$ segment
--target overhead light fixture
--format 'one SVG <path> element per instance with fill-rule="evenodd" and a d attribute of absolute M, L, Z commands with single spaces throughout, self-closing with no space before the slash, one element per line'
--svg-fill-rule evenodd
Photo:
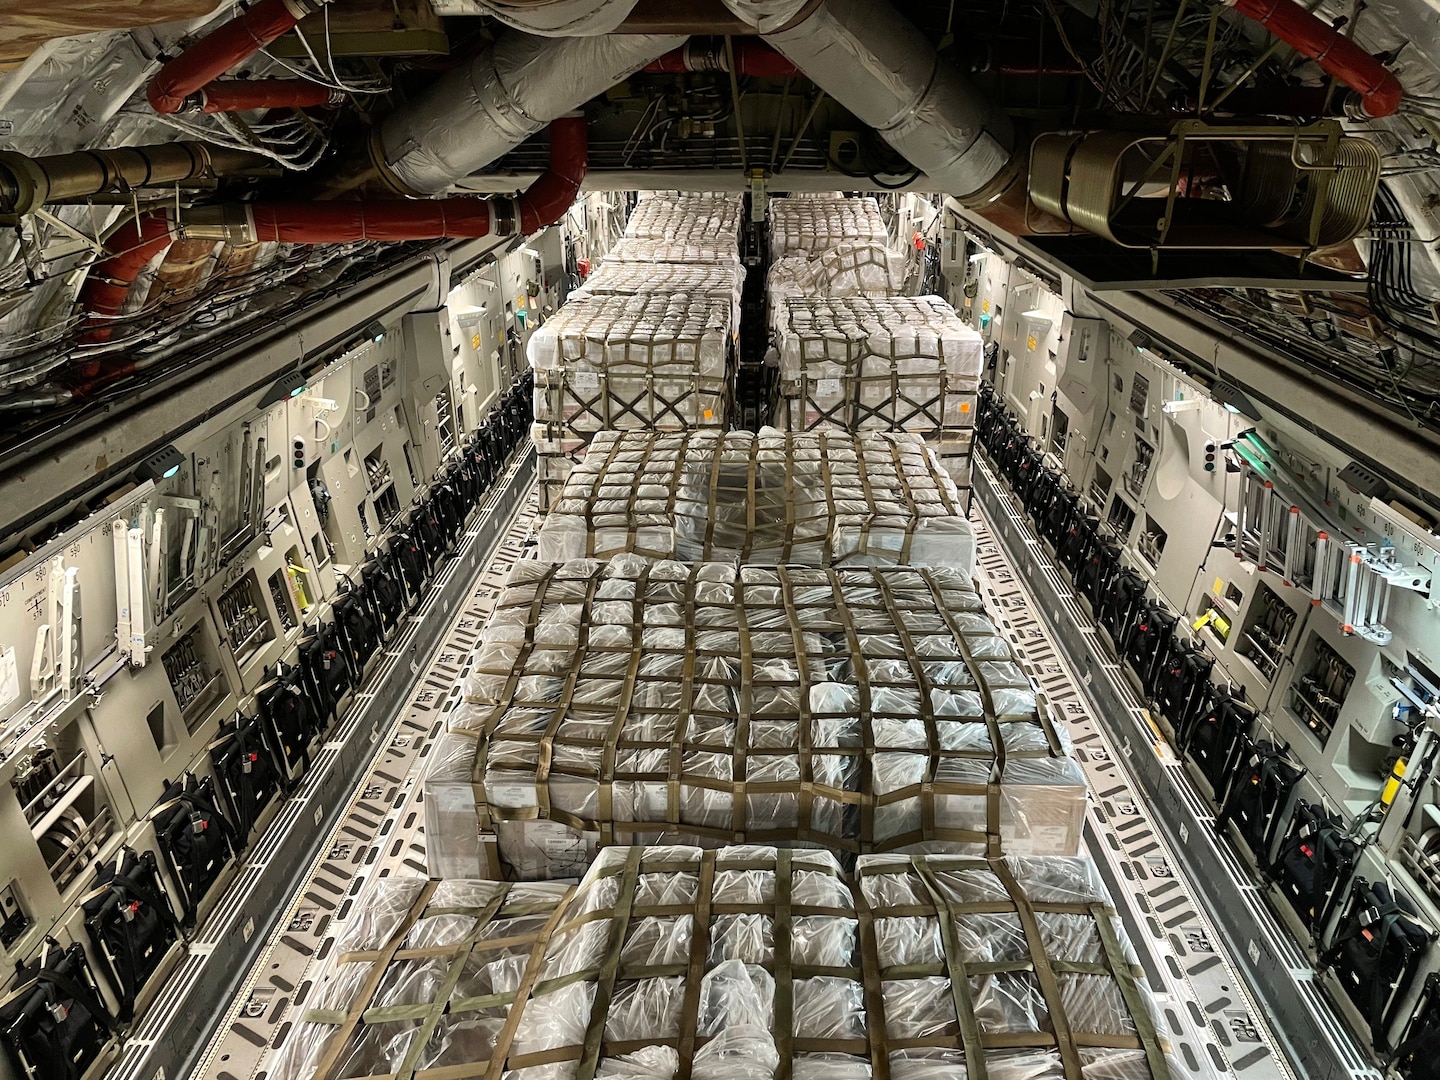
<path fill-rule="evenodd" d="M 263 408 L 298 396 L 306 392 L 308 387 L 305 375 L 298 371 L 293 371 L 279 378 L 262 397 L 258 407 Z"/>
<path fill-rule="evenodd" d="M 379 319 L 373 319 L 365 327 L 363 331 L 364 336 L 377 343 L 384 339 L 387 332 L 387 328 Z"/>
<path fill-rule="evenodd" d="M 1250 399 L 1237 387 L 1225 381 L 1215 381 L 1210 390 L 1212 398 L 1229 412 L 1257 421 L 1262 419 L 1260 412 Z"/>
<path fill-rule="evenodd" d="M 187 458 L 172 445 L 168 444 L 143 460 L 135 471 L 136 478 L 142 481 L 149 480 L 157 482 L 177 475 L 186 462 Z"/>

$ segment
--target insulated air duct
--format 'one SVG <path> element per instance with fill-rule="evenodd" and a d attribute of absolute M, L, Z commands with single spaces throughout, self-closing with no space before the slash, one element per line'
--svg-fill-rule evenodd
<path fill-rule="evenodd" d="M 373 162 L 390 187 L 401 194 L 419 196 L 439 194 L 470 174 L 484 168 L 556 119 L 607 91 L 651 61 L 684 43 L 683 36 L 626 36 L 549 39 L 509 31 L 470 64 L 446 74 L 424 94 L 391 113 L 377 128 L 370 147 Z"/>
<path fill-rule="evenodd" d="M 1271 33 L 1358 94 L 1363 114 L 1374 118 L 1390 116 L 1398 110 L 1404 91 L 1396 76 L 1384 67 L 1382 63 L 1332 26 L 1290 0 L 1230 0 L 1237 12 L 1259 23 Z"/>
<path fill-rule="evenodd" d="M 79 294 L 79 302 L 83 315 L 82 341 L 95 344 L 108 341 L 115 327 L 108 323 L 122 315 L 135 280 L 149 263 L 169 248 L 175 235 L 171 221 L 164 211 L 153 211 L 126 220 L 106 238 L 105 245 L 110 257 L 92 267 Z"/>
<path fill-rule="evenodd" d="M 295 109 L 339 106 L 345 99 L 344 92 L 306 79 L 274 80 L 241 80 L 237 79 L 210 83 L 198 92 L 201 111 L 205 113 L 217 113 L 267 109 Z"/>
<path fill-rule="evenodd" d="M 273 164 L 262 155 L 194 142 L 181 142 L 148 146 L 88 150 L 33 159 L 17 153 L 0 151 L 0 215 L 21 215 L 31 213 L 47 203 L 79 199 L 102 192 L 152 186 L 166 186 L 198 179 L 273 170 Z"/>
<path fill-rule="evenodd" d="M 192 96 L 198 94 L 219 77 L 295 27 L 302 18 L 320 9 L 327 0 L 260 0 L 255 5 L 187 48 L 177 57 L 165 63 L 147 87 L 147 99 L 156 112 L 167 114 L 180 112 Z"/>
<path fill-rule="evenodd" d="M 931 40 L 884 0 L 823 0 L 806 15 L 806 0 L 725 0 L 727 7 L 754 28 L 819 87 L 875 131 L 917 168 L 968 206 L 982 206 L 1004 193 L 1020 172 L 1011 121 L 1004 111 L 948 64 L 941 61 Z"/>

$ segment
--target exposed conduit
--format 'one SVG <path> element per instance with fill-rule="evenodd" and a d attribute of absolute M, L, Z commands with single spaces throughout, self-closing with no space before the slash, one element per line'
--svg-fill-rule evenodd
<path fill-rule="evenodd" d="M 729 66 L 722 38 L 693 38 L 680 48 L 672 51 L 647 65 L 643 70 L 648 73 L 729 72 Z M 795 77 L 802 74 L 795 65 L 762 40 L 751 37 L 732 38 L 732 48 L 737 74 L 765 78 L 780 78 Z"/>
<path fill-rule="evenodd" d="M 576 198 L 587 171 L 587 131 L 583 115 L 559 118 L 550 125 L 550 167 L 519 197 L 462 197 L 434 200 L 378 200 L 318 203 L 274 203 L 221 205 L 186 211 L 178 224 L 170 211 L 149 213 L 125 222 L 107 239 L 106 248 L 115 253 L 91 269 L 79 298 L 85 321 L 82 340 L 93 345 L 109 341 L 114 327 L 106 324 L 123 314 L 132 288 L 141 271 L 176 240 L 253 244 L 260 241 L 301 244 L 477 238 L 489 235 L 528 235 L 561 219 Z M 100 365 L 94 362 L 79 373 L 93 385 Z"/>
<path fill-rule="evenodd" d="M 1020 158 L 1013 153 L 1014 133 L 1008 114 L 938 55 L 933 42 L 885 0 L 824 0 L 806 16 L 803 0 L 725 0 L 727 7 L 751 25 L 804 74 L 931 179 L 966 205 L 982 206 L 1006 192 L 1020 173 Z"/>
<path fill-rule="evenodd" d="M 218 94 L 223 88 L 209 88 L 211 83 L 296 26 L 303 17 L 318 10 L 327 0 L 260 0 L 253 7 L 189 46 L 177 57 L 164 64 L 147 86 L 147 99 L 156 112 L 164 114 L 178 113 L 191 103 L 192 96 L 211 91 Z M 267 81 L 257 80 L 256 86 Z"/>
<path fill-rule="evenodd" d="M 1233 0 L 1234 10 L 1263 26 L 1272 34 L 1318 65 L 1327 73 L 1357 93 L 1364 113 L 1375 118 L 1393 115 L 1398 109 L 1405 92 L 1396 76 L 1379 61 L 1334 27 L 1289 0 Z"/>
<path fill-rule="evenodd" d="M 682 36 L 620 36 L 550 39 L 509 31 L 470 64 L 446 74 L 422 95 L 397 109 L 378 125 L 371 143 L 372 162 L 388 185 L 398 193 L 417 196 L 440 194 L 470 174 L 483 169 L 550 123 L 610 89 L 653 60 L 684 43 Z"/>
<path fill-rule="evenodd" d="M 262 109 L 334 107 L 344 102 L 344 92 L 305 79 L 245 80 L 236 79 L 210 83 L 198 92 L 201 111 L 205 113 L 220 113 Z"/>

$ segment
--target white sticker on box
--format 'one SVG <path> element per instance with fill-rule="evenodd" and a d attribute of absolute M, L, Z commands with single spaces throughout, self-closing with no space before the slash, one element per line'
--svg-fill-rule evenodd
<path fill-rule="evenodd" d="M 591 371 L 578 370 L 570 373 L 569 381 L 572 388 L 578 390 L 595 390 L 599 388 L 599 378 L 598 373 Z"/>
<path fill-rule="evenodd" d="M 820 379 L 816 381 L 816 397 L 822 398 L 838 396 L 841 392 L 841 380 L 837 379 Z"/>
<path fill-rule="evenodd" d="M 535 786 L 529 783 L 490 783 L 486 785 L 488 802 L 495 807 L 511 808 L 538 806 Z"/>
<path fill-rule="evenodd" d="M 21 698 L 15 647 L 10 646 L 0 647 L 0 715 L 3 715 L 5 710 Z"/>

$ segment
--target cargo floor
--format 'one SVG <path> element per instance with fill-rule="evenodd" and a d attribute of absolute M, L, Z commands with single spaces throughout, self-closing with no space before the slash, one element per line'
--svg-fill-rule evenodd
<path fill-rule="evenodd" d="M 1186 882 L 1108 735 L 1096 723 L 1082 682 L 1066 667 L 1029 594 L 977 514 L 980 583 L 995 618 L 1070 728 L 1093 792 L 1086 843 L 1107 878 L 1170 1027 L 1184 1079 L 1278 1078 L 1292 1075 L 1262 1015 L 1239 980 L 1227 946 L 1196 902 L 1196 883 Z M 315 968 L 332 950 L 338 929 L 367 881 L 392 874 L 423 874 L 425 854 L 420 780 L 431 743 L 458 697 L 457 680 L 509 566 L 523 556 L 533 517 L 533 496 L 498 547 L 496 559 L 477 578 L 406 707 L 382 737 L 389 740 L 303 880 L 250 971 L 236 974 L 235 993 L 192 1074 L 193 1080 L 263 1080 L 294 1018 L 303 1010 Z"/>

